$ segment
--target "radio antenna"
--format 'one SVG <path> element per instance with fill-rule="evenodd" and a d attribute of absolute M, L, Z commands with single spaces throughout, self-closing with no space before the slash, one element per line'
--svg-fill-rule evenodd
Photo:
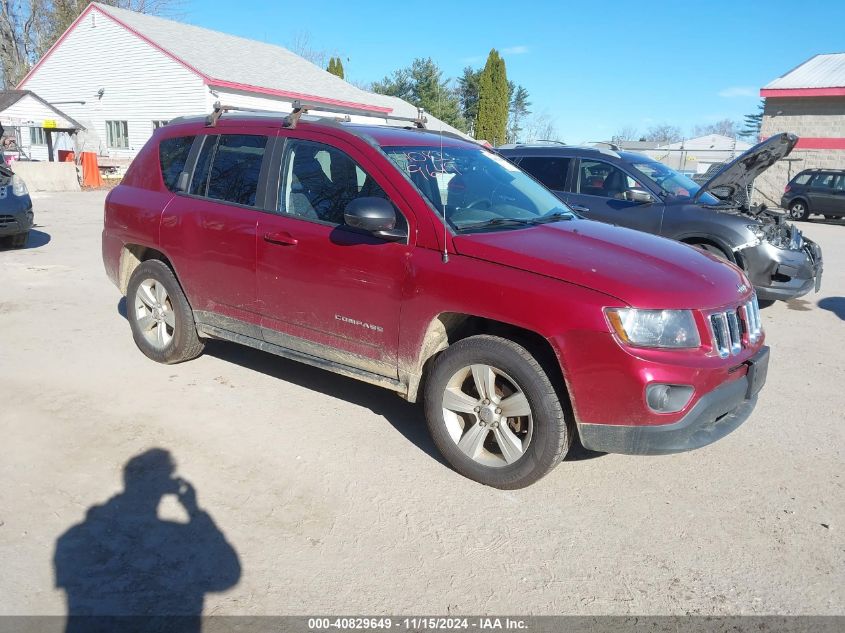
<path fill-rule="evenodd" d="M 443 226 L 444 230 L 443 237 L 444 241 L 443 243 L 442 262 L 445 264 L 449 262 L 449 256 L 447 244 L 448 234 L 448 226 L 446 216 L 446 205 L 441 198 L 441 204 L 443 211 Z M 440 118 L 439 134 L 440 146 L 440 166 L 443 172 L 436 171 L 435 173 L 441 173 L 445 174 L 445 159 L 443 153 L 443 127 L 444 123 L 442 118 Z M 439 114 L 443 115 L 442 100 L 442 87 L 438 82 L 438 104 Z M 436 183 L 438 190 L 438 195 L 440 188 L 440 181 L 435 177 Z"/>

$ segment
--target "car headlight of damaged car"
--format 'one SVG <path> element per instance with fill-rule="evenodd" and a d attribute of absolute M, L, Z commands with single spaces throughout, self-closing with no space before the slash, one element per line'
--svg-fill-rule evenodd
<path fill-rule="evenodd" d="M 28 190 L 24 181 L 19 175 L 16 174 L 11 177 L 12 192 L 14 195 L 20 197 L 28 194 Z"/>
<path fill-rule="evenodd" d="M 780 249 L 800 249 L 803 245 L 803 238 L 801 231 L 790 225 L 785 223 L 761 224 L 750 224 L 746 226 L 760 242 L 768 243 Z"/>
<path fill-rule="evenodd" d="M 608 308 L 605 313 L 613 329 L 622 341 L 633 346 L 665 348 L 694 348 L 700 346 L 700 338 L 693 314 L 688 310 L 643 310 L 632 308 Z"/>

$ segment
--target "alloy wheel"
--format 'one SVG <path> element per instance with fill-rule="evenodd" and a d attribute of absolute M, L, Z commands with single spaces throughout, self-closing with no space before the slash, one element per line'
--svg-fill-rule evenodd
<path fill-rule="evenodd" d="M 157 280 L 149 278 L 141 282 L 136 290 L 134 305 L 136 322 L 140 331 L 148 342 L 158 350 L 163 350 L 169 345 L 174 336 L 176 320 L 171 300 L 163 284 Z"/>
<path fill-rule="evenodd" d="M 475 364 L 460 369 L 449 380 L 443 394 L 443 415 L 449 435 L 461 451 L 476 462 L 489 467 L 503 467 L 514 463 L 522 457 L 530 444 L 533 432 L 533 418 L 530 405 L 524 392 L 514 380 L 503 371 L 486 364 Z"/>

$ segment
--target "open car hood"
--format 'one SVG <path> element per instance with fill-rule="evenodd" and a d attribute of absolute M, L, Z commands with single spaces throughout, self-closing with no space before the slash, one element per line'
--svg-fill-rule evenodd
<path fill-rule="evenodd" d="M 780 133 L 771 137 L 751 148 L 726 165 L 704 184 L 694 197 L 692 201 L 697 201 L 704 192 L 708 192 L 720 199 L 732 199 L 737 192 L 778 161 L 790 154 L 799 139 L 795 134 L 787 133 Z"/>

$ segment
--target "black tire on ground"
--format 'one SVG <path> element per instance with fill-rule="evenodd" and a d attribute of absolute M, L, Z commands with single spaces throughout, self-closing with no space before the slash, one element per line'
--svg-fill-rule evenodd
<path fill-rule="evenodd" d="M 762 309 L 768 308 L 768 307 L 772 306 L 775 302 L 775 300 L 771 300 L 759 299 L 758 302 L 758 306 Z"/>
<path fill-rule="evenodd" d="M 174 274 L 166 264 L 159 260 L 147 260 L 135 269 L 130 278 L 127 291 L 127 316 L 136 345 L 148 357 L 163 364 L 173 364 L 193 359 L 200 355 L 204 348 L 204 342 L 198 336 L 192 310 Z M 168 295 L 169 306 L 176 317 L 171 339 L 164 349 L 158 349 L 146 339 L 138 324 L 138 311 L 136 307 L 136 295 L 138 288 L 146 280 L 152 280 L 163 285 Z"/>
<path fill-rule="evenodd" d="M 536 359 L 523 347 L 507 339 L 486 335 L 479 335 L 460 340 L 448 348 L 435 359 L 425 385 L 424 401 L 427 423 L 434 442 L 445 459 L 459 473 L 480 483 L 502 489 L 518 489 L 532 484 L 553 470 L 562 460 L 569 448 L 573 433 L 559 400 L 557 393 L 548 376 Z M 521 457 L 509 464 L 496 467 L 480 463 L 462 451 L 449 433 L 443 407 L 444 393 L 451 378 L 464 368 L 479 364 L 493 367 L 507 374 L 525 395 L 533 421 L 533 433 Z M 466 424 L 475 425 L 473 413 L 463 415 Z"/>
<path fill-rule="evenodd" d="M 809 208 L 805 201 L 801 200 L 794 200 L 789 207 L 789 215 L 792 220 L 806 220 L 810 214 Z"/>
<path fill-rule="evenodd" d="M 23 248 L 26 246 L 29 236 L 29 231 L 9 237 L 9 243 L 12 248 L 19 249 Z"/>

